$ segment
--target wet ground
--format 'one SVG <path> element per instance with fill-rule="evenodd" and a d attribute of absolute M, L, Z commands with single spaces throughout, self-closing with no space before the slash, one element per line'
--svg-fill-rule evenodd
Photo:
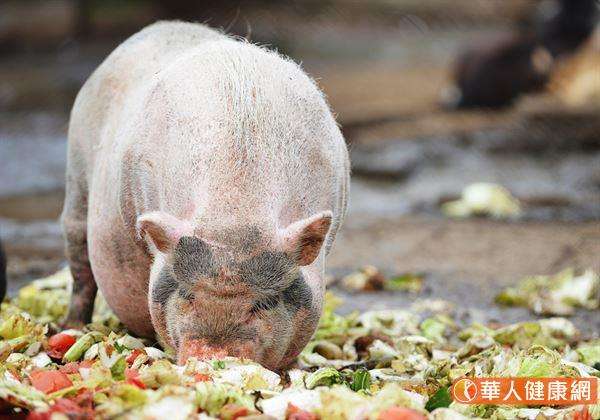
<path fill-rule="evenodd" d="M 446 85 L 448 64 L 462 42 L 474 35 L 490 35 L 506 30 L 501 26 L 462 31 L 450 30 L 424 30 L 415 25 L 411 30 L 381 33 L 373 29 L 338 29 L 328 34 L 316 33 L 307 42 L 288 51 L 306 67 L 327 93 L 350 145 L 354 171 L 348 217 L 329 258 L 327 271 L 336 278 L 366 264 L 377 266 L 390 275 L 405 272 L 425 273 L 425 289 L 418 295 L 403 293 L 352 293 L 336 290 L 347 297 L 344 310 L 400 307 L 417 298 L 446 298 L 472 319 L 506 322 L 532 317 L 525 309 L 501 309 L 492 303 L 495 293 L 526 275 L 552 273 L 567 267 L 600 269 L 600 129 L 597 108 L 568 109 L 555 99 L 543 96 L 527 99 L 511 109 L 494 113 L 478 112 L 449 113 L 438 106 L 440 90 Z M 9 256 L 10 292 L 32 278 L 52 272 L 63 263 L 60 231 L 57 221 L 63 197 L 66 136 L 68 108 L 74 92 L 111 45 L 67 46 L 58 54 L 21 56 L 0 67 L 0 175 L 0 232 Z M 498 182 L 509 188 L 525 205 L 524 217 L 520 221 L 505 222 L 482 219 L 450 220 L 439 214 L 439 203 L 457 196 L 466 184 L 482 181 Z M 581 311 L 573 318 L 579 327 L 592 334 L 600 334 L 599 312 Z"/>

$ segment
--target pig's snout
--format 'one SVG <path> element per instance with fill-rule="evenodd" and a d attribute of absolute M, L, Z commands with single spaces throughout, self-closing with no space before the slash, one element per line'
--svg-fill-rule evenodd
<path fill-rule="evenodd" d="M 207 340 L 201 339 L 184 339 L 178 352 L 178 364 L 183 365 L 191 356 L 201 360 L 221 359 L 228 356 L 256 360 L 256 343 L 249 341 L 235 341 L 218 345 L 210 344 Z"/>

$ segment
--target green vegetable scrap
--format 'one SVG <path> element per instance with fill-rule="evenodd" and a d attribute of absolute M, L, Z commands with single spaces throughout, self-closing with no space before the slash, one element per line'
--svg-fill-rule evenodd
<path fill-rule="evenodd" d="M 434 318 L 427 318 L 421 323 L 420 328 L 422 332 L 423 336 L 433 341 L 442 343 L 445 341 L 444 336 L 447 326 L 442 320 Z"/>
<path fill-rule="evenodd" d="M 371 383 L 371 378 L 369 372 L 365 369 L 360 368 L 353 372 L 352 379 L 350 386 L 351 389 L 356 392 L 361 391 L 369 391 Z"/>
<path fill-rule="evenodd" d="M 72 279 L 69 268 L 65 268 L 54 274 L 45 278 L 33 281 L 28 285 L 19 290 L 17 297 L 12 303 L 21 310 L 26 312 L 36 321 L 40 323 L 45 323 L 56 322 L 65 316 L 67 310 L 71 288 Z M 105 300 L 100 293 L 98 293 L 94 307 L 93 321 L 104 325 L 112 329 L 122 328 L 117 318 L 110 310 Z"/>
<path fill-rule="evenodd" d="M 353 290 L 367 291 L 382 290 L 384 287 L 386 280 L 383 274 L 374 266 L 366 266 L 344 277 L 341 282 L 342 286 L 348 289 Z"/>
<path fill-rule="evenodd" d="M 103 335 L 98 332 L 93 331 L 85 334 L 78 339 L 68 350 L 63 357 L 63 361 L 70 362 L 74 362 L 82 358 L 84 354 L 89 349 L 98 341 L 103 340 Z"/>
<path fill-rule="evenodd" d="M 575 351 L 577 352 L 578 360 L 587 365 L 595 367 L 597 370 L 600 363 L 600 339 L 596 339 L 589 342 L 584 342 L 578 345 Z"/>
<path fill-rule="evenodd" d="M 444 407 L 449 407 L 452 402 L 452 397 L 451 397 L 449 388 L 445 387 L 442 387 L 431 396 L 425 405 L 425 409 L 430 412 L 435 410 L 435 409 Z"/>
<path fill-rule="evenodd" d="M 226 365 L 224 361 L 222 360 L 216 360 L 214 361 L 213 362 L 213 368 L 216 369 L 225 369 L 226 367 Z"/>
<path fill-rule="evenodd" d="M 462 218 L 472 216 L 490 216 L 494 218 L 515 218 L 520 216 L 522 212 L 521 206 L 518 200 L 510 194 L 508 190 L 500 185 L 489 183 L 475 183 L 466 187 L 462 192 L 460 199 L 444 203 L 441 208 L 442 212 L 450 217 Z"/>
<path fill-rule="evenodd" d="M 338 370 L 328 367 L 319 369 L 307 377 L 305 381 L 306 387 L 309 389 L 313 389 L 319 386 L 330 386 L 336 384 L 340 384 L 344 382 L 344 380 L 341 374 Z"/>
<path fill-rule="evenodd" d="M 545 315 L 572 315 L 577 307 L 588 309 L 597 309 L 600 303 L 598 295 L 600 288 L 600 277 L 593 270 L 587 270 L 577 276 L 574 269 L 570 268 L 555 275 L 547 276 L 532 276 L 524 278 L 514 287 L 505 288 L 496 298 L 497 303 L 509 306 L 526 306 L 534 313 Z"/>
<path fill-rule="evenodd" d="M 41 323 L 59 320 L 65 314 L 68 306 L 68 301 L 69 293 L 66 292 L 70 287 L 71 279 L 69 270 L 65 268 L 53 275 L 43 279 L 36 280 L 19 290 L 15 303 L 19 308 L 27 312 Z"/>
<path fill-rule="evenodd" d="M 371 266 L 366 266 L 342 278 L 341 285 L 346 289 L 358 291 L 374 291 L 381 290 L 404 291 L 416 293 L 421 291 L 423 284 L 423 276 L 412 273 L 407 273 L 388 278 L 375 267 Z"/>
<path fill-rule="evenodd" d="M 253 400 L 250 395 L 245 394 L 239 389 L 233 388 L 220 384 L 204 382 L 201 382 L 196 385 L 195 403 L 200 409 L 205 411 L 210 416 L 216 416 L 222 408 L 228 404 L 237 404 L 252 409 L 253 407 Z"/>
<path fill-rule="evenodd" d="M 406 291 L 416 293 L 420 292 L 422 290 L 424 279 L 422 275 L 411 273 L 407 273 L 390 278 L 387 280 L 385 285 L 385 289 L 390 290 Z"/>

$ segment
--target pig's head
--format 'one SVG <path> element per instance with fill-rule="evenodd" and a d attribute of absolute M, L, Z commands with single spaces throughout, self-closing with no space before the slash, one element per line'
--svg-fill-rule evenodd
<path fill-rule="evenodd" d="M 154 257 L 149 286 L 149 307 L 155 330 L 164 341 L 176 349 L 180 363 L 193 356 L 203 359 L 231 356 L 250 358 L 270 368 L 283 367 L 294 359 L 307 343 L 315 329 L 320 315 L 324 290 L 320 266 L 316 262 L 331 222 L 331 212 L 323 212 L 268 234 L 257 228 L 248 227 L 225 230 L 219 233 L 204 234 L 190 223 L 161 212 L 152 212 L 138 218 L 138 232 L 147 242 Z"/>

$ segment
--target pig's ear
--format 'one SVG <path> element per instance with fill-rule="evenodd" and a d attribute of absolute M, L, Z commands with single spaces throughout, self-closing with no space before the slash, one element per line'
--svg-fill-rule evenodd
<path fill-rule="evenodd" d="M 285 249 L 289 254 L 293 255 L 297 263 L 301 266 L 310 265 L 318 256 L 323 243 L 331 225 L 332 215 L 331 211 L 324 211 L 308 218 L 295 222 L 286 228 L 283 233 L 283 245 Z"/>
<path fill-rule="evenodd" d="M 146 213 L 138 217 L 136 225 L 137 231 L 140 238 L 144 239 L 154 246 L 159 251 L 165 253 L 172 251 L 175 247 L 182 236 L 193 236 L 193 227 L 187 221 L 181 220 L 167 213 L 158 211 Z"/>

